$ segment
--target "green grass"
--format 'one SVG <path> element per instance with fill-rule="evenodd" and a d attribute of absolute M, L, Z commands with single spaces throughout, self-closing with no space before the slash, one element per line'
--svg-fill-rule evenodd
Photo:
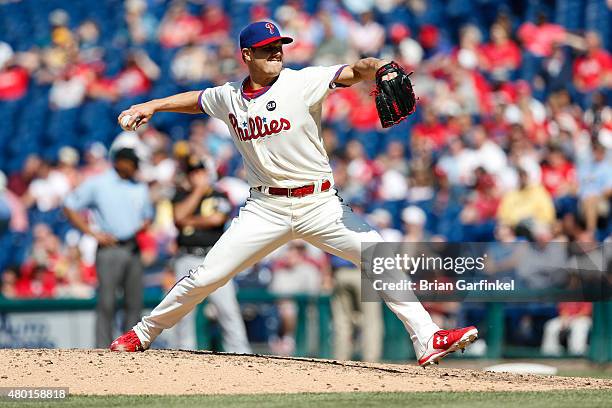
<path fill-rule="evenodd" d="M 0 401 L 0 406 L 7 408 L 41 407 L 77 407 L 81 408 L 102 407 L 128 407 L 133 408 L 144 407 L 149 408 L 164 407 L 200 407 L 213 408 L 242 407 L 246 408 L 257 407 L 291 408 L 312 407 L 356 408 L 361 406 L 387 408 L 397 407 L 440 408 L 446 407 L 459 408 L 519 407 L 524 408 L 575 408 L 608 407 L 612 406 L 612 391 L 595 390 L 591 391 L 512 392 L 494 392 L 478 393 L 474 392 L 456 393 L 451 392 L 419 393 L 332 393 L 306 394 L 277 394 L 221 396 L 73 396 L 64 401 L 48 402 L 10 402 Z"/>

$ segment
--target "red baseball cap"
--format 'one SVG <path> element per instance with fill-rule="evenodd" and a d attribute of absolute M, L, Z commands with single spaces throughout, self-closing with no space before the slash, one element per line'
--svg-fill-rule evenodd
<path fill-rule="evenodd" d="M 242 30 L 240 34 L 240 48 L 253 48 L 262 47 L 273 42 L 280 40 L 285 44 L 293 42 L 292 38 L 284 36 L 281 36 L 279 31 L 275 24 L 265 21 L 261 21 L 259 22 L 251 23 Z"/>

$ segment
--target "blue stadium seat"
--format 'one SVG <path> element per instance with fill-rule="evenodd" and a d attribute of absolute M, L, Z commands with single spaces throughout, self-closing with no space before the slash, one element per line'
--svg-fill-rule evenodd
<path fill-rule="evenodd" d="M 584 6 L 585 18 L 585 28 L 588 30 L 592 30 L 597 31 L 600 35 L 604 45 L 609 51 L 612 47 L 612 41 L 610 37 L 612 36 L 612 30 L 610 22 L 612 21 L 612 11 L 608 7 L 605 0 L 586 0 L 586 6 Z"/>
<path fill-rule="evenodd" d="M 557 0 L 554 21 L 558 24 L 562 25 L 569 30 L 576 31 L 583 29 L 585 20 L 585 4 L 584 0 Z"/>

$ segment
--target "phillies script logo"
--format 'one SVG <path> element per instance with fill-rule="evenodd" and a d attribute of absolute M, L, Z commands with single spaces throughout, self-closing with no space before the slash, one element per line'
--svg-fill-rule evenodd
<path fill-rule="evenodd" d="M 256 139 L 270 135 L 277 134 L 284 130 L 289 130 L 291 126 L 290 122 L 284 118 L 280 118 L 280 120 L 272 120 L 268 123 L 267 118 L 261 118 L 260 116 L 256 116 L 253 118 L 249 118 L 248 123 L 246 121 L 242 123 L 242 128 L 238 123 L 236 116 L 232 113 L 229 113 L 229 120 L 237 136 L 243 141 L 247 141 Z"/>
<path fill-rule="evenodd" d="M 269 30 L 270 34 L 274 34 L 275 26 L 273 24 L 269 23 L 268 23 L 264 26 Z"/>

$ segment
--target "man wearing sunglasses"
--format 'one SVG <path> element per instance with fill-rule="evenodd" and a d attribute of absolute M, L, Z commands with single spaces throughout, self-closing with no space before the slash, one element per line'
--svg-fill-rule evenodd
<path fill-rule="evenodd" d="M 255 263 L 278 247 L 294 239 L 302 239 L 328 252 L 361 265 L 361 242 L 382 242 L 381 236 L 346 205 L 342 203 L 334 188 L 333 175 L 321 136 L 321 113 L 324 97 L 337 86 L 349 86 L 365 80 L 375 80 L 376 71 L 390 62 L 373 58 L 364 58 L 351 65 L 339 65 L 328 67 L 310 67 L 300 70 L 283 69 L 283 45 L 293 42 L 292 38 L 281 36 L 273 22 L 250 23 L 240 34 L 241 58 L 248 68 L 249 76 L 243 80 L 200 91 L 188 92 L 136 105 L 121 113 L 118 120 L 125 128 L 132 129 L 148 122 L 156 112 L 206 113 L 225 122 L 244 161 L 251 190 L 251 196 L 229 228 L 208 253 L 202 264 L 180 280 L 153 311 L 128 332 L 111 343 L 111 349 L 118 351 L 143 351 L 165 329 L 170 328 L 212 292 L 223 285 L 239 272 Z M 448 354 L 466 347 L 477 338 L 478 330 L 473 326 L 451 330 L 440 330 L 420 303 L 386 300 L 387 305 L 403 322 L 413 342 L 420 365 L 425 366 L 435 363 Z"/>

